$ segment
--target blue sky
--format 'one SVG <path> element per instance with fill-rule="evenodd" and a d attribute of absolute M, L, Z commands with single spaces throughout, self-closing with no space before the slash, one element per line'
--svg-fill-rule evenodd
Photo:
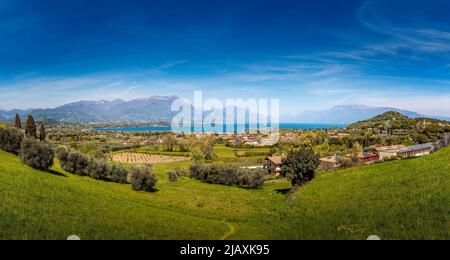
<path fill-rule="evenodd" d="M 0 109 L 53 107 L 77 100 L 130 99 L 174 94 L 189 98 L 195 90 L 203 90 L 207 97 L 224 98 L 280 98 L 282 113 L 297 113 L 307 110 L 319 110 L 342 104 L 362 104 L 378 106 L 391 106 L 425 113 L 450 116 L 450 2 L 445 0 L 414 1 L 392 0 L 279 1 L 261 0 L 230 0 L 100 1 L 0 0 Z"/>

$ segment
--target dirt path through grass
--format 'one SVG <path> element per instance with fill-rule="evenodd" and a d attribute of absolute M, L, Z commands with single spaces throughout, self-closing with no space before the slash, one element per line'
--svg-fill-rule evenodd
<path fill-rule="evenodd" d="M 226 240 L 236 232 L 236 231 L 235 227 L 231 224 L 225 221 L 223 223 L 227 225 L 229 227 L 229 231 L 223 235 L 221 239 L 219 240 Z"/>

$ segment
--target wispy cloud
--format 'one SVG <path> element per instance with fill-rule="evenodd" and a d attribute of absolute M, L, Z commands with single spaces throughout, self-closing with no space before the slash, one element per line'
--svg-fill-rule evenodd
<path fill-rule="evenodd" d="M 424 28 L 402 27 L 398 27 L 391 25 L 383 20 L 375 11 L 375 2 L 370 1 L 363 4 L 357 14 L 358 21 L 366 28 L 372 31 L 386 36 L 390 36 L 390 39 L 385 43 L 372 46 L 369 48 L 384 54 L 394 55 L 399 54 L 399 50 L 405 49 L 410 51 L 435 54 L 450 53 L 450 32 L 439 28 Z"/>
<path fill-rule="evenodd" d="M 159 67 L 161 69 L 168 69 L 174 67 L 178 65 L 181 65 L 189 62 L 189 60 L 176 60 L 178 61 L 174 61 L 168 62 L 164 64 Z"/>

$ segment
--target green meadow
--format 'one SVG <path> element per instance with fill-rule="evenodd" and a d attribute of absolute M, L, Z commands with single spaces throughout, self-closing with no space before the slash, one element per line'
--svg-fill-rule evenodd
<path fill-rule="evenodd" d="M 174 183 L 168 181 L 166 171 L 179 167 L 188 167 L 190 163 L 155 164 L 155 171 L 159 180 L 156 193 L 134 192 L 129 186 L 98 181 L 85 177 L 76 176 L 63 171 L 58 165 L 53 166 L 51 173 L 37 171 L 23 165 L 16 156 L 0 151 L 0 239 L 65 239 L 70 235 L 77 235 L 84 239 L 220 239 L 255 240 L 272 239 L 280 240 L 291 239 L 364 239 L 375 234 L 384 239 L 450 239 L 450 147 L 428 157 L 353 168 L 320 175 L 313 181 L 293 193 L 289 193 L 290 184 L 286 181 L 267 184 L 261 190 L 250 190 L 202 183 L 184 177 Z M 238 158 L 234 151 L 223 146 L 216 148 L 217 160 L 227 162 Z"/>

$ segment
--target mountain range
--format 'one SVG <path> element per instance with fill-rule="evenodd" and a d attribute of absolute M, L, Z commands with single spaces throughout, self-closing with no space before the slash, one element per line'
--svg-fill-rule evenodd
<path fill-rule="evenodd" d="M 289 123 L 299 123 L 332 124 L 349 124 L 360 121 L 365 120 L 390 111 L 398 112 L 410 118 L 431 118 L 450 121 L 450 118 L 441 116 L 436 116 L 424 115 L 411 111 L 390 107 L 375 107 L 363 105 L 353 104 L 351 105 L 342 105 L 321 111 L 307 111 L 297 115 L 285 115 L 281 116 L 281 121 Z"/>
<path fill-rule="evenodd" d="M 49 119 L 67 122 L 80 122 L 84 123 L 93 122 L 121 122 L 125 123 L 150 122 L 154 123 L 159 122 L 171 122 L 172 118 L 179 112 L 171 112 L 171 104 L 180 97 L 174 96 L 154 96 L 149 98 L 126 101 L 119 99 L 111 101 L 81 101 L 68 104 L 50 109 L 42 109 L 14 110 L 6 111 L 0 110 L 0 120 L 12 120 L 17 113 L 23 118 L 30 115 L 39 120 Z M 389 107 L 374 107 L 362 105 L 341 105 L 322 111 L 309 111 L 296 115 L 282 115 L 280 121 L 284 123 L 304 123 L 327 124 L 349 124 L 371 118 L 389 111 L 395 111 L 411 118 L 432 118 L 450 121 L 450 118 L 435 116 L 429 116 L 410 111 Z"/>
<path fill-rule="evenodd" d="M 9 120 L 18 114 L 23 118 L 27 115 L 31 115 L 37 120 L 50 119 L 68 122 L 80 122 L 84 123 L 91 122 L 169 122 L 177 113 L 171 111 L 171 104 L 179 97 L 175 96 L 162 97 L 164 96 L 155 96 L 150 98 L 127 101 L 119 99 L 111 101 L 85 101 L 75 102 L 51 109 L 16 110 L 8 111 L 0 111 L 0 120 Z"/>

